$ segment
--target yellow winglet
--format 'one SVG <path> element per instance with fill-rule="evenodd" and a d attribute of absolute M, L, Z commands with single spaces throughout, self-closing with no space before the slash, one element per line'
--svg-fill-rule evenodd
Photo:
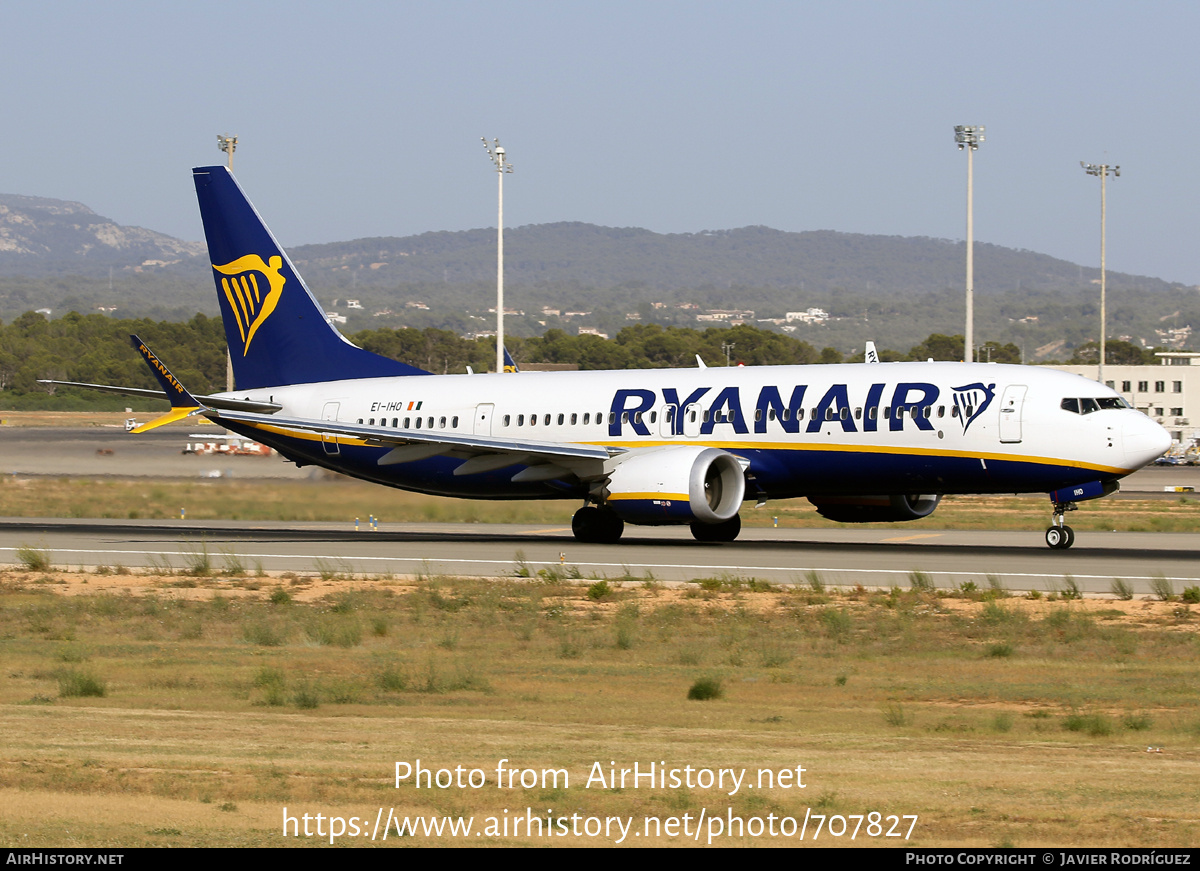
<path fill-rule="evenodd" d="M 156 419 L 133 428 L 130 432 L 134 434 L 139 434 L 156 428 L 160 426 L 172 423 L 185 418 L 203 409 L 199 406 L 193 407 L 179 407 L 173 408 L 166 414 Z"/>

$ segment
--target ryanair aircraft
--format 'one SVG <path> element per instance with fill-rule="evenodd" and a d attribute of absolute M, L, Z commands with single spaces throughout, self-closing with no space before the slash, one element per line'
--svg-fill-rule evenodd
<path fill-rule="evenodd" d="M 1110 389 L 1082 377 L 1036 367 L 938 362 L 467 375 L 437 375 L 364 351 L 337 332 L 229 171 L 218 166 L 194 169 L 194 178 L 236 382 L 236 391 L 209 396 L 192 396 L 145 345 L 133 339 L 162 386 L 173 410 L 134 433 L 197 413 L 269 446 L 299 465 L 312 464 L 389 486 L 436 495 L 494 499 L 574 498 L 583 501 L 571 524 L 579 541 L 609 543 L 620 539 L 625 524 L 689 524 L 696 540 L 732 542 L 741 530 L 739 512 L 745 502 L 806 496 L 827 519 L 842 522 L 915 520 L 930 515 L 944 494 L 1048 492 L 1054 518 L 1044 537 L 1051 548 L 1070 548 L 1075 535 L 1062 519 L 1078 502 L 1115 492 L 1119 479 L 1161 455 L 1170 446 L 1169 434 Z"/>

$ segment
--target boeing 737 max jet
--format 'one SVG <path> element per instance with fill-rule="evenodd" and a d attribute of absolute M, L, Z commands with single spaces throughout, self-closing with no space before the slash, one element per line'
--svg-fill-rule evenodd
<path fill-rule="evenodd" d="M 1110 389 L 1085 378 L 1039 367 L 941 362 L 458 375 L 437 375 L 358 349 L 335 329 L 227 168 L 195 168 L 194 178 L 236 382 L 236 391 L 193 397 L 139 340 L 134 340 L 164 389 L 173 411 L 134 432 L 197 413 L 274 448 L 296 464 L 313 464 L 376 483 L 429 494 L 486 499 L 575 498 L 583 503 L 572 522 L 580 541 L 616 542 L 626 524 L 687 524 L 700 541 L 733 541 L 739 530 L 743 502 L 806 496 L 830 520 L 846 522 L 913 520 L 928 516 L 944 494 L 1048 492 L 1054 516 L 1045 538 L 1050 547 L 1069 548 L 1075 536 L 1062 517 L 1076 502 L 1113 493 L 1120 479 L 1162 454 L 1170 445 L 1169 434 Z"/>

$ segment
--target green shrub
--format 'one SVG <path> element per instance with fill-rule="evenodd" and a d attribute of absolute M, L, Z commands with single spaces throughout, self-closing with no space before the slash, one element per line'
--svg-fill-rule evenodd
<path fill-rule="evenodd" d="M 1168 579 L 1160 574 L 1150 580 L 1150 588 L 1155 597 L 1161 601 L 1166 602 L 1172 601 L 1175 597 L 1173 583 Z"/>
<path fill-rule="evenodd" d="M 912 717 L 902 704 L 895 702 L 890 702 L 883 710 L 883 716 L 886 723 L 891 726 L 900 727 L 906 726 L 912 724 Z"/>
<path fill-rule="evenodd" d="M 1144 731 L 1149 729 L 1152 724 L 1152 719 L 1148 714 L 1140 713 L 1128 713 L 1122 717 L 1122 725 L 1127 729 L 1134 731 Z"/>
<path fill-rule="evenodd" d="M 1113 723 L 1107 716 L 1097 713 L 1085 713 L 1071 712 L 1064 721 L 1064 728 L 1073 732 L 1083 732 L 1093 737 L 1103 737 L 1113 734 Z"/>
<path fill-rule="evenodd" d="M 409 675 L 397 664 L 388 664 L 381 669 L 376 679 L 381 689 L 391 692 L 403 692 L 409 687 Z"/>
<path fill-rule="evenodd" d="M 916 591 L 923 592 L 934 592 L 936 587 L 932 578 L 929 574 L 918 570 L 914 570 L 909 573 L 909 579 L 911 587 Z"/>
<path fill-rule="evenodd" d="M 829 635 L 838 643 L 842 643 L 850 634 L 852 623 L 849 613 L 844 609 L 836 609 L 831 607 L 823 609 L 820 613 L 820 619 Z"/>
<path fill-rule="evenodd" d="M 107 693 L 106 683 L 90 672 L 71 669 L 63 671 L 58 675 L 59 693 L 62 698 L 75 697 L 104 697 Z"/>
<path fill-rule="evenodd" d="M 309 683 L 305 682 L 296 688 L 293 694 L 293 702 L 298 709 L 307 710 L 316 709 L 320 704 L 320 700 L 319 695 L 316 691 Z"/>
<path fill-rule="evenodd" d="M 806 579 L 811 590 L 817 594 L 824 594 L 826 589 L 825 584 L 819 572 L 815 570 L 808 570 L 805 575 Z"/>
<path fill-rule="evenodd" d="M 1012 730 L 1014 722 L 1012 713 L 1002 712 L 994 715 L 991 722 L 991 726 L 994 731 L 1006 733 Z"/>
<path fill-rule="evenodd" d="M 1191 586 L 1184 589 L 1181 598 L 1184 603 L 1193 604 L 1200 604 L 1200 586 Z"/>
<path fill-rule="evenodd" d="M 1128 601 L 1133 599 L 1134 593 L 1130 584 L 1124 579 L 1114 578 L 1110 586 L 1110 592 L 1118 599 L 1124 601 Z"/>
<path fill-rule="evenodd" d="M 261 620 L 243 624 L 243 638 L 248 642 L 259 646 L 270 647 L 281 646 L 285 640 L 284 633 L 276 629 L 271 625 Z"/>
<path fill-rule="evenodd" d="M 594 601 L 598 601 L 608 596 L 612 593 L 612 589 L 606 580 L 602 580 L 594 583 L 589 586 L 587 592 L 588 597 Z"/>
<path fill-rule="evenodd" d="M 688 700 L 706 700 L 719 699 L 723 697 L 724 693 L 720 679 L 709 677 L 705 677 L 696 680 L 689 690 L 687 696 Z"/>
<path fill-rule="evenodd" d="M 1064 589 L 1061 596 L 1065 600 L 1077 600 L 1082 599 L 1082 591 L 1077 582 L 1072 576 L 1068 575 L 1064 577 Z"/>
<path fill-rule="evenodd" d="M 28 545 L 22 545 L 17 548 L 16 554 L 18 560 L 26 571 L 50 571 L 50 552 L 44 548 L 39 548 Z"/>

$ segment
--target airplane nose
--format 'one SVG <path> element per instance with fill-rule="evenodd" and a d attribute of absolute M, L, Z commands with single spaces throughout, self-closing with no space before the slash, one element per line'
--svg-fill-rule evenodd
<path fill-rule="evenodd" d="M 1124 450 L 1127 468 L 1132 469 L 1141 468 L 1166 452 L 1171 445 L 1171 438 L 1168 432 L 1154 421 L 1142 414 L 1136 413 L 1128 416 L 1122 428 L 1122 443 Z"/>

